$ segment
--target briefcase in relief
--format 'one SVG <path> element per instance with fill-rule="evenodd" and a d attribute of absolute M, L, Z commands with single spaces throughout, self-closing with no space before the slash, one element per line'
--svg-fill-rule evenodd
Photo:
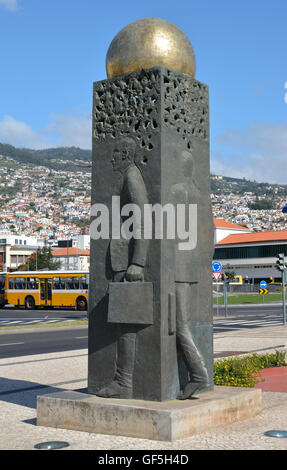
<path fill-rule="evenodd" d="M 109 286 L 108 322 L 115 323 L 138 324 L 149 325 L 153 324 L 153 282 L 111 282 Z"/>

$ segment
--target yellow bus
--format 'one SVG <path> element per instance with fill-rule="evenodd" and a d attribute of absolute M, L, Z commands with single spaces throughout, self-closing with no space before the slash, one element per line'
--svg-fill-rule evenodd
<path fill-rule="evenodd" d="M 74 307 L 78 310 L 87 310 L 88 299 L 89 271 L 19 271 L 15 272 L 0 273 L 0 307 L 9 304 L 16 306 L 23 306 L 27 309 L 33 310 L 38 307 Z"/>
<path fill-rule="evenodd" d="M 5 304 L 5 275 L 4 273 L 0 273 L 0 308 L 2 308 Z"/>

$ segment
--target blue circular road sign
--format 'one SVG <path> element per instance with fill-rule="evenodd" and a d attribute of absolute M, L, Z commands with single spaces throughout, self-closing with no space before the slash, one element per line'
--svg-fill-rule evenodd
<path fill-rule="evenodd" d="M 213 262 L 212 265 L 212 271 L 215 272 L 220 272 L 222 268 L 222 266 L 220 262 Z"/>
<path fill-rule="evenodd" d="M 264 289 L 267 288 L 267 282 L 263 280 L 263 281 L 260 282 L 260 288 Z"/>

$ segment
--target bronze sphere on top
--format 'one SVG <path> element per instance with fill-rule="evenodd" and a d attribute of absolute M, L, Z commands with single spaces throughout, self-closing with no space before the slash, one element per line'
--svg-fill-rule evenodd
<path fill-rule="evenodd" d="M 147 18 L 136 21 L 130 24 L 121 30 L 115 37 L 111 43 L 106 58 L 106 68 L 108 79 L 126 73 L 151 68 L 155 66 L 163 66 L 182 73 L 195 77 L 195 72 L 196 68 L 194 51 L 190 42 L 182 30 L 173 24 L 165 20 L 158 18 Z"/>

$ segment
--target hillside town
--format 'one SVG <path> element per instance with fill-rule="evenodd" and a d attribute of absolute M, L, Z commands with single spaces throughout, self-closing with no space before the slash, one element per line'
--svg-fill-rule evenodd
<path fill-rule="evenodd" d="M 235 181 L 226 188 L 223 183 L 224 179 L 222 176 L 211 176 L 211 181 L 222 182 L 216 192 L 211 192 L 211 197 L 213 213 L 214 217 L 246 227 L 250 231 L 254 232 L 274 230 L 286 230 L 286 216 L 281 212 L 287 201 L 287 187 L 282 185 L 261 185 L 260 190 L 260 195 L 258 195 L 258 187 L 253 191 L 238 191 L 241 182 Z M 272 204 L 272 209 L 253 209 L 249 207 L 259 200 L 270 200 Z"/>
<path fill-rule="evenodd" d="M 0 202 L 1 206 L 0 221 L 0 245 L 9 244 L 14 250 L 2 257 L 2 265 L 6 266 L 9 258 L 9 267 L 14 269 L 28 260 L 34 249 L 45 245 L 51 247 L 53 253 L 61 262 L 62 267 L 71 266 L 89 268 L 89 223 L 91 196 L 91 174 L 89 166 L 79 164 L 77 170 L 71 161 L 71 170 L 57 170 L 44 166 L 39 166 L 28 163 L 21 163 L 9 157 L 0 155 Z M 286 217 L 282 213 L 282 209 L 286 203 L 287 193 L 286 185 L 266 185 L 253 190 L 244 191 L 244 185 L 241 180 L 235 180 L 213 175 L 211 179 L 211 199 L 214 218 L 244 227 L 248 232 L 275 231 L 286 230 Z M 250 204 L 262 199 L 272 200 L 272 209 L 252 210 Z M 59 243 L 64 240 L 71 240 L 70 252 Z M 69 162 L 65 161 L 66 168 L 69 168 Z M 18 249 L 22 246 L 21 255 Z M 26 244 L 26 251 L 22 250 Z"/>
<path fill-rule="evenodd" d="M 81 234 L 87 234 L 89 230 L 90 198 L 91 177 L 89 172 L 81 171 L 67 171 L 55 170 L 40 166 L 35 166 L 31 164 L 21 164 L 8 157 L 0 156 L 0 201 L 1 205 L 0 222 L 1 231 L 6 230 L 19 234 L 36 237 L 40 239 L 49 239 L 52 243 L 60 239 L 69 239 Z"/>

